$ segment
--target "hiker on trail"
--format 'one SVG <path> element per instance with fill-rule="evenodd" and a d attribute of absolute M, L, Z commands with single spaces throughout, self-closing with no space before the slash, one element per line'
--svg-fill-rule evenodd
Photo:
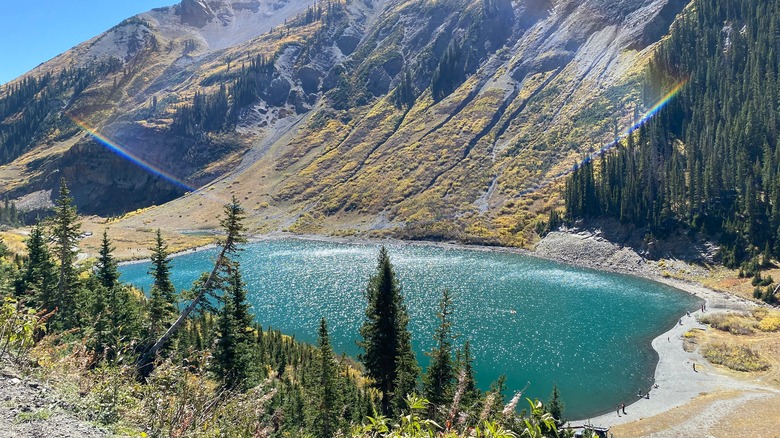
<path fill-rule="evenodd" d="M 617 406 L 616 410 L 618 417 L 621 417 L 620 410 L 620 406 Z"/>
<path fill-rule="evenodd" d="M 641 387 L 638 391 L 638 397 L 642 398 L 642 392 Z"/>
<path fill-rule="evenodd" d="M 694 372 L 698 372 L 696 369 L 696 364 L 694 363 L 692 364 L 693 370 Z"/>
<path fill-rule="evenodd" d="M 680 318 L 679 323 L 679 325 L 682 325 L 683 324 L 682 319 L 683 318 Z"/>
<path fill-rule="evenodd" d="M 621 406 L 623 414 L 627 414 L 625 408 L 625 403 L 621 403 Z"/>
<path fill-rule="evenodd" d="M 690 317 L 691 316 L 690 311 L 686 311 L 688 317 Z"/>

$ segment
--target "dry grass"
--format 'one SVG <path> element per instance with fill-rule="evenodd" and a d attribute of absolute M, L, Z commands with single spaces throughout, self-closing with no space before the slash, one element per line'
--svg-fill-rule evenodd
<path fill-rule="evenodd" d="M 773 310 L 766 308 L 757 308 L 748 313 L 726 313 L 704 314 L 698 317 L 700 322 L 711 325 L 715 329 L 728 332 L 735 335 L 753 335 L 756 331 L 767 332 L 775 332 L 780 330 L 780 311 Z"/>
<path fill-rule="evenodd" d="M 726 331 L 735 335 L 751 335 L 755 332 L 758 322 L 752 314 L 746 313 L 712 313 L 708 314 L 704 314 L 698 317 L 700 322 L 711 325 L 712 327 L 722 331 Z"/>
<path fill-rule="evenodd" d="M 25 241 L 27 238 L 27 229 L 19 229 L 21 230 L 0 231 L 0 239 L 12 253 L 19 254 L 23 254 L 26 250 Z"/>
<path fill-rule="evenodd" d="M 756 308 L 750 312 L 734 313 L 705 314 L 699 317 L 700 321 L 711 325 L 715 330 L 706 331 L 696 337 L 695 342 L 702 346 L 701 352 L 709 361 L 740 373 L 742 378 L 755 379 L 763 384 L 769 383 L 777 386 L 780 382 L 780 327 L 780 311 L 767 308 Z"/>
<path fill-rule="evenodd" d="M 703 336 L 704 332 L 698 329 L 693 329 L 686 332 L 683 336 L 683 349 L 687 352 L 693 352 L 696 348 Z"/>
<path fill-rule="evenodd" d="M 770 365 L 761 355 L 747 346 L 735 344 L 717 343 L 713 343 L 703 346 L 701 350 L 703 355 L 711 362 L 716 364 L 723 365 L 735 371 L 743 371 L 747 372 L 762 371 L 769 369 Z"/>

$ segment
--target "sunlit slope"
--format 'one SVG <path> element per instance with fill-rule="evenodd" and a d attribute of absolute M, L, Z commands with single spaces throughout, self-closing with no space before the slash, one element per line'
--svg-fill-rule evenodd
<path fill-rule="evenodd" d="M 681 0 L 561 1 L 530 0 L 511 3 L 505 0 L 465 1 L 327 2 L 311 8 L 304 4 L 286 21 L 233 41 L 219 33 L 245 27 L 237 18 L 202 11 L 190 24 L 181 24 L 181 7 L 139 15 L 144 24 L 124 24 L 149 31 L 156 39 L 126 87 L 120 79 L 115 91 L 113 78 L 125 75 L 124 70 L 109 74 L 89 88 L 108 103 L 89 107 L 79 97 L 68 111 L 169 174 L 174 181 L 160 180 L 179 194 L 200 190 L 119 223 L 128 227 L 193 229 L 213 227 L 214 209 L 235 194 L 246 205 L 254 231 L 338 232 L 392 231 L 406 237 L 450 238 L 518 246 L 534 238 L 534 225 L 558 199 L 556 178 L 591 149 L 602 147 L 647 108 L 642 95 L 643 68 L 648 56 L 685 3 Z M 181 111 L 184 106 L 198 107 L 196 94 L 215 106 L 203 105 L 210 119 Z M 33 178 L 13 195 L 53 184 L 52 178 Z M 105 150 L 101 144 L 85 139 L 88 160 Z M 136 205 L 112 205 L 114 214 L 132 210 Z M 89 181 L 89 172 L 69 172 L 67 168 L 61 171 Z M 207 2 L 212 12 L 231 2 Z M 78 49 L 62 56 L 80 60 Z M 85 182 L 91 193 L 101 191 Z M 216 106 L 224 95 L 224 110 Z M 75 127 L 72 135 L 84 135 Z"/>

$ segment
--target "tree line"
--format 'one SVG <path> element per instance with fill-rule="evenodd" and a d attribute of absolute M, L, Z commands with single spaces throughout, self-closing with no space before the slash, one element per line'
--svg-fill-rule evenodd
<path fill-rule="evenodd" d="M 780 73 L 776 35 L 780 25 L 780 0 L 705 0 L 684 11 L 673 26 L 670 37 L 664 41 L 654 55 L 648 68 L 644 94 L 646 102 L 655 102 L 666 91 L 684 82 L 680 92 L 653 117 L 618 145 L 615 151 L 587 160 L 575 169 L 567 180 L 564 196 L 568 220 L 592 217 L 613 217 L 625 223 L 647 228 L 658 238 L 678 229 L 701 232 L 718 240 L 723 264 L 753 275 L 751 268 L 763 253 L 762 264 L 780 256 L 780 149 L 777 144 L 780 127 L 777 104 L 780 93 Z"/>
<path fill-rule="evenodd" d="M 34 139 L 48 133 L 59 121 L 49 116 L 53 113 L 62 110 L 63 102 L 79 95 L 99 78 L 122 70 L 123 62 L 114 57 L 80 67 L 66 68 L 55 74 L 49 72 L 39 77 L 27 76 L 16 82 L 6 86 L 0 99 L 0 164 L 4 164 L 12 161 L 29 150 L 30 145 Z M 70 97 L 65 95 L 71 93 Z"/>

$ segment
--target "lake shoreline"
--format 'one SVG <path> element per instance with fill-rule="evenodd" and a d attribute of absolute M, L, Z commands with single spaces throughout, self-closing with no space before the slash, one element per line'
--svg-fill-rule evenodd
<path fill-rule="evenodd" d="M 534 250 L 517 248 L 471 245 L 447 242 L 421 241 L 409 241 L 389 238 L 337 237 L 306 234 L 275 233 L 249 236 L 249 242 L 283 240 L 302 240 L 346 244 L 380 244 L 406 246 L 424 246 L 451 249 L 517 254 L 595 270 L 634 276 L 664 284 L 702 299 L 710 312 L 719 312 L 748 309 L 758 304 L 726 292 L 713 290 L 698 283 L 664 276 L 658 268 L 658 262 L 645 259 L 629 248 L 625 248 L 588 233 L 577 233 L 553 232 L 543 239 Z M 682 348 L 682 334 L 693 327 L 704 328 L 694 318 L 701 311 L 692 313 L 691 320 L 685 315 L 683 325 L 678 324 L 655 338 L 651 344 L 658 357 L 653 378 L 659 387 L 651 391 L 651 399 L 626 400 L 627 415 L 618 417 L 613 409 L 601 415 L 573 422 L 581 424 L 587 421 L 595 425 L 612 426 L 656 415 L 684 405 L 690 402 L 702 392 L 724 386 L 739 389 L 748 389 L 753 387 L 721 374 L 709 373 L 711 366 L 695 376 L 707 378 L 690 380 L 693 363 L 710 365 L 697 353 L 685 353 Z M 192 252 L 211 249 L 216 246 L 212 244 L 182 251 L 171 255 L 174 257 Z M 132 260 L 122 264 L 145 262 L 143 260 Z"/>
<path fill-rule="evenodd" d="M 389 238 L 379 239 L 280 234 L 256 236 L 254 241 L 285 239 L 296 239 L 348 244 L 375 244 L 432 246 L 447 249 L 457 249 L 516 254 L 552 261 L 594 270 L 634 276 L 667 285 L 703 300 L 709 313 L 747 310 L 759 304 L 724 291 L 717 291 L 696 282 L 665 276 L 663 270 L 659 269 L 658 262 L 646 259 L 630 248 L 625 248 L 601 238 L 592 233 L 581 233 L 553 232 L 540 241 L 535 250 L 517 248 L 471 245 L 447 242 L 417 241 L 407 241 Z M 692 328 L 707 329 L 695 319 L 702 313 L 700 309 L 689 316 L 680 314 L 683 325 L 678 323 L 652 340 L 651 345 L 658 357 L 654 373 L 654 381 L 659 387 L 651 390 L 651 399 L 639 398 L 625 401 L 627 415 L 618 417 L 614 410 L 610 410 L 600 415 L 570 422 L 574 424 L 588 423 L 608 427 L 646 418 L 685 406 L 702 393 L 724 388 L 743 390 L 760 389 L 758 387 L 715 372 L 714 367 L 696 351 L 692 353 L 685 352 L 682 347 L 683 334 Z M 694 374 L 693 363 L 703 370 Z"/>

